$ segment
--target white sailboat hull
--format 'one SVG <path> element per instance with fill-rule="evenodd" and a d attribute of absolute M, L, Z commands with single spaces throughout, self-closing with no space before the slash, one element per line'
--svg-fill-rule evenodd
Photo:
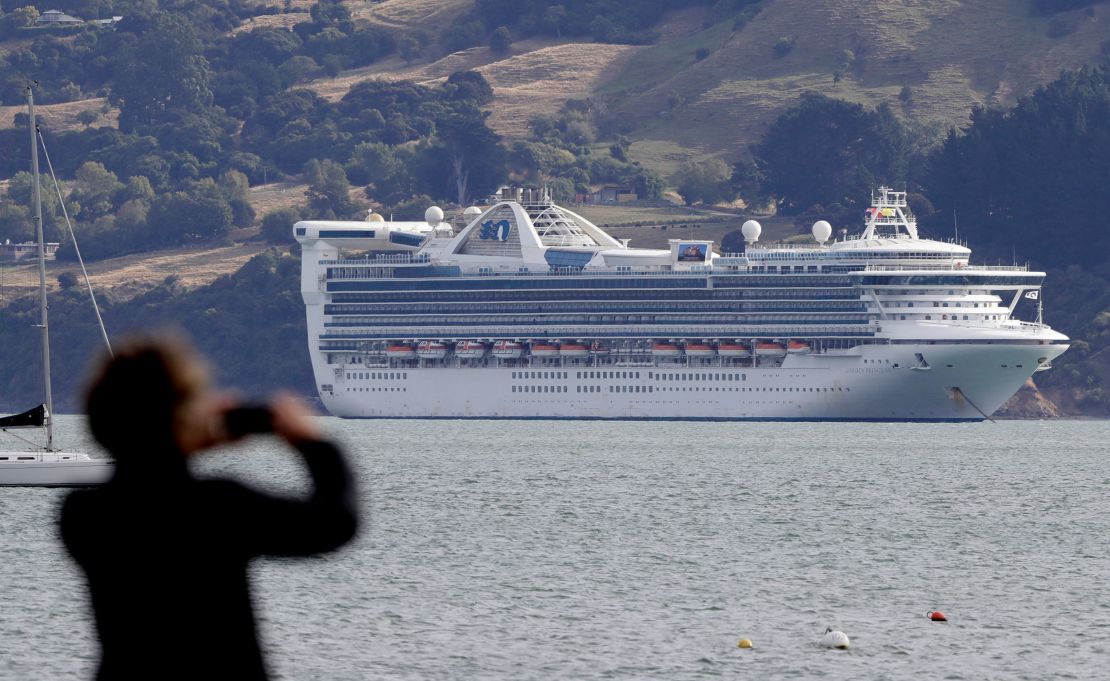
<path fill-rule="evenodd" d="M 109 459 L 94 459 L 83 454 L 59 452 L 46 453 L 0 452 L 0 486 L 36 486 L 59 487 L 99 485 L 107 481 L 112 475 L 115 469 L 115 462 Z"/>

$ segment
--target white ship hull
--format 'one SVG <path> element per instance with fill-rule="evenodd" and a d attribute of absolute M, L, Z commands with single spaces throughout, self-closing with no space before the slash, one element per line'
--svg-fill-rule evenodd
<path fill-rule="evenodd" d="M 1002 405 L 1032 375 L 1040 358 L 1057 356 L 1065 346 L 1037 345 L 935 345 L 864 346 L 857 353 L 790 356 L 774 367 L 683 366 L 679 364 L 522 367 L 480 366 L 374 369 L 353 368 L 351 376 L 397 376 L 385 379 L 357 378 L 333 380 L 333 391 L 320 394 L 329 412 L 345 418 L 399 418 L 745 420 L 981 421 Z M 915 352 L 928 358 L 929 369 L 920 367 Z M 320 370 L 333 375 L 333 370 L 319 365 L 317 380 L 324 382 Z"/>

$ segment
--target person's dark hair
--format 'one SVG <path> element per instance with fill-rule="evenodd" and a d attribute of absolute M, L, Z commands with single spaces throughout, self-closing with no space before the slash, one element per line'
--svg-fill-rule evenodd
<path fill-rule="evenodd" d="M 180 407 L 209 386 L 208 370 L 205 363 L 187 342 L 176 336 L 165 334 L 132 338 L 116 346 L 114 357 L 104 357 L 94 369 L 86 395 L 85 406 L 89 427 L 95 439 L 121 463 L 155 451 L 175 448 L 174 423 Z"/>

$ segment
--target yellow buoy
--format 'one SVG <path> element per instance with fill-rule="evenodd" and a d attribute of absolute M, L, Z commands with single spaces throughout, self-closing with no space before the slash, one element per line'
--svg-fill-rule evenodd
<path fill-rule="evenodd" d="M 755 647 L 750 639 L 745 638 L 738 641 L 737 647 L 743 649 L 749 649 Z"/>

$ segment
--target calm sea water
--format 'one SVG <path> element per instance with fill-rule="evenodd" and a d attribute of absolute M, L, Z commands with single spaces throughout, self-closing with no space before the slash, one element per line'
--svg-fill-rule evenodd
<path fill-rule="evenodd" d="M 347 445 L 360 475 L 368 528 L 352 546 L 324 559 L 258 561 L 254 569 L 256 599 L 273 675 L 283 679 L 648 679 L 747 678 L 905 679 L 921 673 L 932 679 L 1103 678 L 1110 642 L 1110 422 L 1006 422 L 969 425 L 341 421 L 327 418 L 325 427 Z M 62 490 L 0 489 L 2 589 L 0 679 L 89 679 L 98 653 L 80 576 L 55 541 L 54 521 Z M 297 459 L 265 439 L 203 461 L 203 472 L 254 480 L 262 488 L 299 492 L 306 481 Z M 852 649 L 838 652 L 818 646 L 827 625 L 850 634 Z M 85 444 L 80 418 L 62 419 L 62 441 Z M 929 622 L 924 614 L 938 608 L 950 618 L 947 624 Z M 755 650 L 736 649 L 739 638 L 753 639 Z"/>

